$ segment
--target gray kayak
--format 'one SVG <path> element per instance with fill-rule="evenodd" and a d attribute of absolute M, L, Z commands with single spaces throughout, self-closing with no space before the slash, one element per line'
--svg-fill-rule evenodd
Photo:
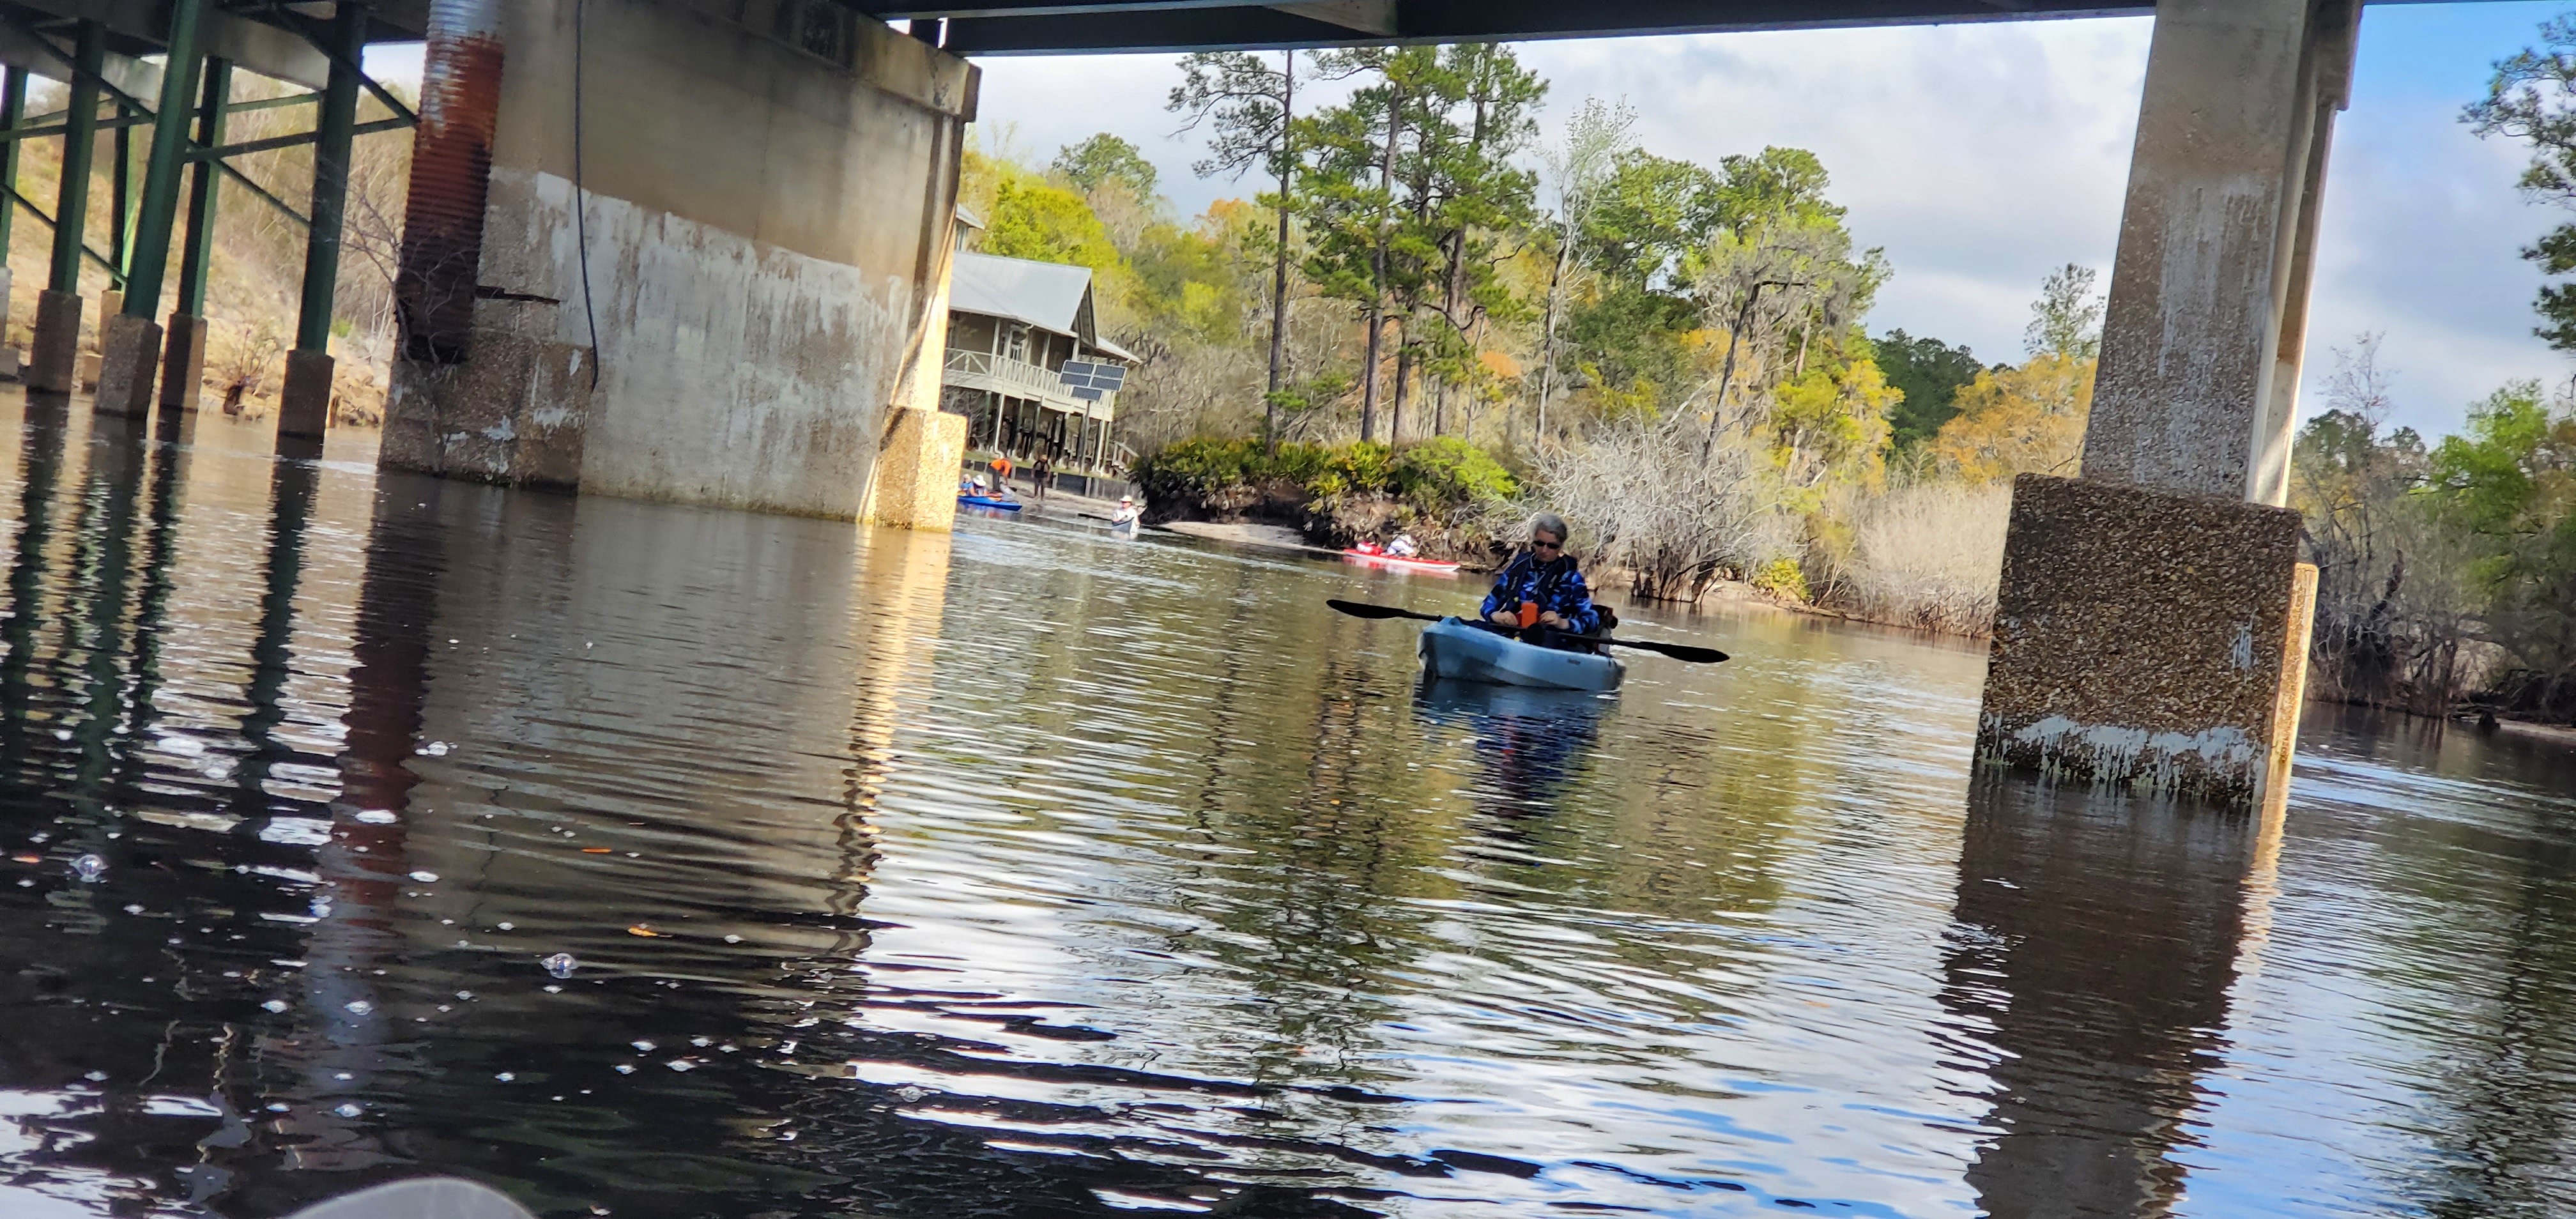
<path fill-rule="evenodd" d="M 1416 648 L 1426 673 L 1433 678 L 1582 691 L 1610 691 L 1620 687 L 1625 667 L 1611 656 L 1551 649 L 1525 643 L 1452 617 L 1424 627 Z"/>

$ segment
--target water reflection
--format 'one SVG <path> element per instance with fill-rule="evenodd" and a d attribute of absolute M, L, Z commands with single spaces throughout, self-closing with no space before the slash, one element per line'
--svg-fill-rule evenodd
<path fill-rule="evenodd" d="M 1455 608 L 1456 592 L 1329 567 L 995 520 L 943 537 L 375 475 L 362 438 L 280 459 L 255 429 L 216 417 L 133 428 L 37 408 L 18 417 L 0 709 L 0 1213 L 270 1215 L 386 1177 L 461 1170 L 554 1215 L 1104 1214 L 1139 1205 L 1253 1215 L 1767 1211 L 2280 1214 L 2322 1197 L 2345 1209 L 2539 1213 L 2576 1204 L 2560 1155 L 2571 1093 L 2565 764 L 2513 744 L 2320 719 L 2285 831 L 2005 784 L 1962 796 L 1980 662 L 1973 650 L 1765 615 L 1641 627 L 1712 634 L 1740 659 L 1714 668 L 1640 660 L 1614 700 L 1417 684 L 1409 628 L 1316 614 L 1325 595 Z"/>
<path fill-rule="evenodd" d="M 1417 686 L 1415 705 L 1432 723 L 1464 725 L 1470 732 L 1482 783 L 1474 790 L 1480 807 L 1500 820 L 1497 835 L 1525 840 L 1525 832 L 1510 828 L 1513 822 L 1550 815 L 1589 754 L 1611 701 L 1597 694 L 1425 679 Z"/>
<path fill-rule="evenodd" d="M 2200 1077 L 2221 1054 L 2250 881 L 2263 849 L 2262 817 L 2174 804 L 2168 800 L 2062 787 L 2007 777 L 1983 777 L 1971 787 L 1944 1003 L 1971 1030 L 1986 1066 L 1990 1136 L 1966 1176 L 1984 1211 L 1997 1217 L 2165 1215 L 2184 1187 L 2177 1151 L 2193 1143 L 2187 1120 L 2201 1101 Z"/>

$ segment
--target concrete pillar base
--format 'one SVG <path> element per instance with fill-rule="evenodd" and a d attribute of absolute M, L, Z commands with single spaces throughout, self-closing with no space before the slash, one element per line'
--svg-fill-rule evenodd
<path fill-rule="evenodd" d="M 161 353 L 162 327 L 148 320 L 119 313 L 103 319 L 101 363 L 95 409 L 98 413 L 136 418 L 150 415 Z"/>
<path fill-rule="evenodd" d="M 2315 592 L 2315 568 L 2297 562 L 2300 517 L 2295 511 L 2222 498 L 2182 495 L 2123 485 L 2025 474 L 2016 481 L 1977 743 L 1980 761 L 2080 781 L 2178 792 L 2249 808 L 2285 781 L 2297 726 Z"/>
<path fill-rule="evenodd" d="M 891 407 L 859 517 L 864 522 L 935 532 L 951 532 L 955 513 L 957 476 L 964 458 L 968 420 L 963 416 L 936 410 Z"/>
<path fill-rule="evenodd" d="M 42 392 L 69 394 L 75 387 L 84 301 L 76 295 L 47 289 L 39 293 L 30 362 L 24 378 L 28 388 Z"/>
<path fill-rule="evenodd" d="M 288 351 L 279 415 L 278 434 L 282 437 L 318 439 L 327 433 L 332 398 L 335 362 L 326 352 Z"/>
<path fill-rule="evenodd" d="M 190 412 L 198 411 L 201 395 L 208 322 L 202 317 L 174 311 L 169 319 L 163 357 L 159 400 L 162 405 Z"/>

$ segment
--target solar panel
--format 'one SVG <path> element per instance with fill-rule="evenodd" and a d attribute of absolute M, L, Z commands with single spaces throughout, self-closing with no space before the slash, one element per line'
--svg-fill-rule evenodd
<path fill-rule="evenodd" d="M 1095 401 L 1104 392 L 1113 392 L 1121 388 L 1126 370 L 1123 366 L 1101 362 L 1069 360 L 1059 370 L 1060 382 L 1082 400 Z"/>

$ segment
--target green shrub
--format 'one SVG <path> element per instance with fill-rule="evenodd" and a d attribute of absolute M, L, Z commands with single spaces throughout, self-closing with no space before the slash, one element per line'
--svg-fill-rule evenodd
<path fill-rule="evenodd" d="M 1258 440 L 1195 439 L 1171 445 L 1138 461 L 1133 474 L 1151 503 L 1196 502 L 1251 484 L 1285 482 L 1298 487 L 1310 501 L 1328 502 L 1353 493 L 1393 495 L 1425 515 L 1447 517 L 1457 510 L 1510 499 L 1518 493 L 1518 482 L 1490 453 L 1453 437 L 1441 437 L 1400 450 L 1371 441 L 1332 446 L 1287 444 L 1268 454 Z"/>
<path fill-rule="evenodd" d="M 1811 600 L 1811 593 L 1802 569 L 1796 560 L 1784 557 L 1772 560 L 1755 572 L 1750 582 L 1755 588 L 1769 594 L 1803 604 Z"/>
<path fill-rule="evenodd" d="M 1453 437 L 1440 437 L 1409 447 L 1395 456 L 1385 488 L 1427 512 L 1505 501 L 1518 494 L 1518 485 L 1509 472 L 1485 450 Z"/>
<path fill-rule="evenodd" d="M 1170 445 L 1137 461 L 1132 472 L 1149 503 L 1162 504 L 1196 499 L 1248 482 L 1253 465 L 1264 458 L 1257 440 L 1194 439 Z"/>

